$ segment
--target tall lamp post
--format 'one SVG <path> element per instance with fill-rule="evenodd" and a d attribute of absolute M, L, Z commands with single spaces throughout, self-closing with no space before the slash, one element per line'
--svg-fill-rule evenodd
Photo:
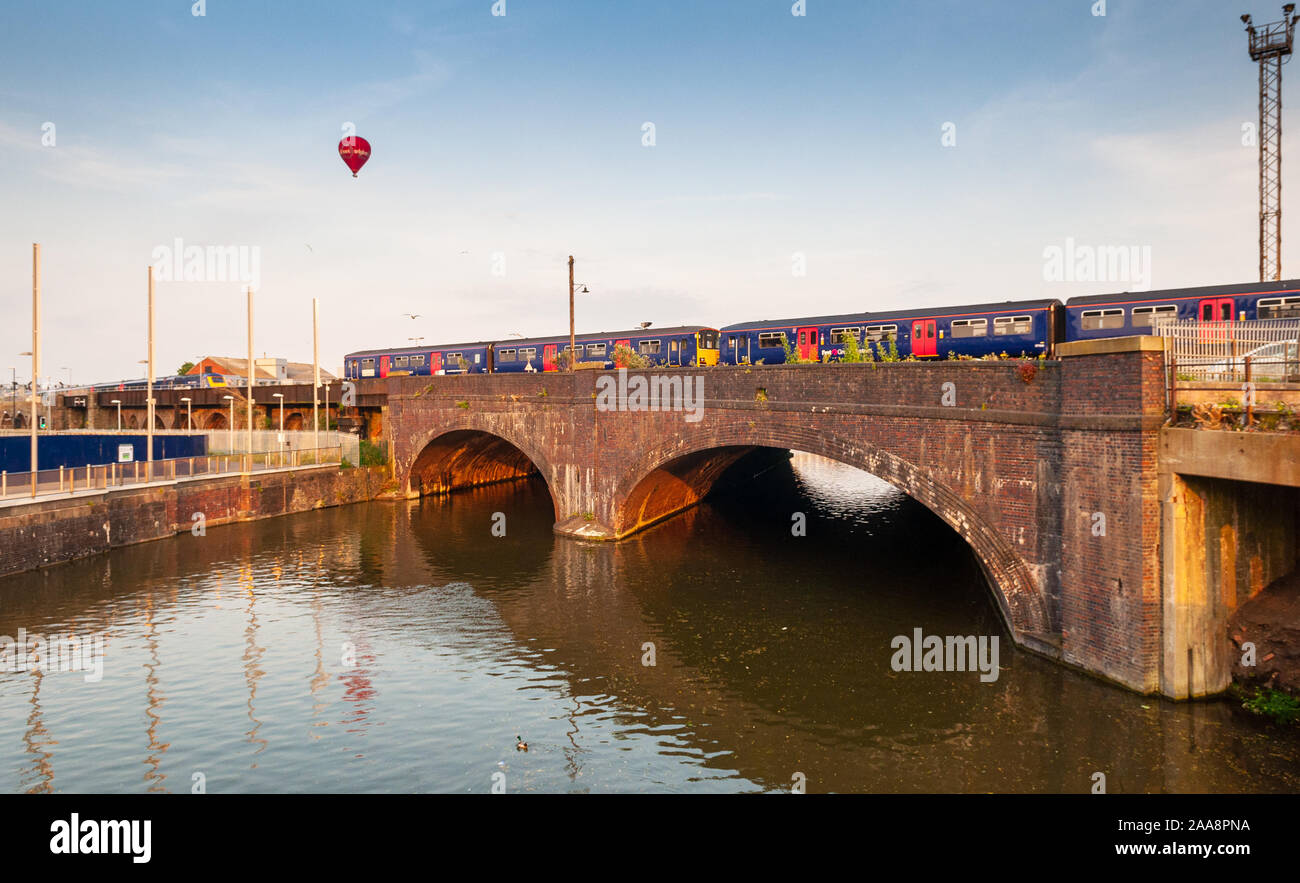
<path fill-rule="evenodd" d="M 153 386 L 155 374 L 154 361 L 155 350 L 154 343 L 154 268 L 151 263 L 147 269 L 148 301 L 147 335 L 147 395 L 146 404 L 147 440 L 146 481 L 152 481 L 154 415 L 154 407 Z"/>
<path fill-rule="evenodd" d="M 575 327 L 575 305 L 574 259 L 571 254 L 568 259 L 569 283 L 569 308 L 570 328 L 569 371 L 576 370 L 577 357 Z M 589 293 L 589 289 L 584 285 L 580 293 Z"/>
<path fill-rule="evenodd" d="M 247 443 L 248 441 L 249 468 L 252 468 L 254 399 L 253 391 L 255 380 L 255 366 L 253 341 L 254 319 L 254 294 L 253 289 L 250 285 L 247 289 L 248 358 Z"/>
<path fill-rule="evenodd" d="M 32 364 L 31 432 L 30 451 L 31 483 L 31 495 L 35 498 L 37 491 L 38 454 L 37 430 L 38 418 L 38 398 L 40 359 L 40 244 L 33 243 L 33 290 L 32 331 L 33 347 L 31 352 Z"/>
<path fill-rule="evenodd" d="M 234 397 L 231 395 L 226 395 L 222 397 L 230 403 L 230 413 L 228 435 L 228 444 L 230 452 L 234 454 Z"/>
<path fill-rule="evenodd" d="M 318 318 L 319 310 L 317 298 L 313 298 L 313 439 L 314 457 L 318 457 L 319 441 L 319 428 L 318 395 L 320 384 L 318 333 Z"/>
<path fill-rule="evenodd" d="M 279 400 L 279 431 L 282 435 L 284 431 L 284 395 L 281 393 L 274 393 L 273 397 Z"/>
<path fill-rule="evenodd" d="M 115 399 L 110 401 L 110 403 L 116 405 L 117 411 L 117 430 L 120 434 L 122 430 L 121 405 L 122 403 L 120 399 Z"/>
<path fill-rule="evenodd" d="M 186 430 L 188 431 L 193 429 L 192 420 L 192 401 L 191 397 L 182 397 L 181 401 L 185 402 L 187 406 L 187 411 Z"/>
<path fill-rule="evenodd" d="M 325 392 L 324 404 L 325 414 L 325 421 L 327 432 L 329 428 L 329 393 L 330 381 L 326 381 L 324 384 Z"/>

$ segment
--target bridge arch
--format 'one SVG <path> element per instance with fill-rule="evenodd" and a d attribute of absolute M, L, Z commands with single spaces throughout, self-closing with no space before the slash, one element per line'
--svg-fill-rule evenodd
<path fill-rule="evenodd" d="M 460 489 L 540 475 L 547 484 L 558 518 L 560 508 L 552 488 L 553 477 L 549 464 L 541 454 L 516 438 L 512 432 L 509 437 L 499 427 L 487 428 L 472 425 L 464 425 L 457 427 L 444 427 L 427 432 L 411 449 L 414 453 L 409 465 L 404 471 L 407 495 L 412 497 L 430 494 L 445 494 Z"/>
<path fill-rule="evenodd" d="M 649 449 L 625 468 L 612 496 L 612 534 L 621 537 L 671 515 L 706 496 L 722 473 L 742 456 L 761 447 L 800 450 L 853 466 L 884 480 L 931 510 L 968 543 L 985 573 L 1005 621 L 1020 644 L 1025 634 L 1044 635 L 1054 632 L 1052 606 L 1046 591 L 1008 540 L 958 492 L 931 479 L 924 469 L 860 437 L 849 439 L 833 432 L 776 425 L 757 430 L 743 424 L 715 428 L 705 437 Z"/>

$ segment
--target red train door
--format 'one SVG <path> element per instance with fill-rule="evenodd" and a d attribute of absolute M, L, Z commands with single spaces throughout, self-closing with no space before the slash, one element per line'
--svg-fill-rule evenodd
<path fill-rule="evenodd" d="M 1210 298 L 1200 300 L 1198 304 L 1198 320 L 1203 321 L 1231 321 L 1234 317 L 1234 298 Z"/>
<path fill-rule="evenodd" d="M 798 351 L 800 358 L 812 361 L 817 361 L 819 357 L 818 338 L 819 331 L 816 327 L 798 328 L 797 334 L 798 344 Z"/>
<path fill-rule="evenodd" d="M 937 355 L 936 320 L 917 320 L 912 323 L 912 354 L 918 357 Z"/>
<path fill-rule="evenodd" d="M 1223 321 L 1231 321 L 1234 317 L 1234 298 L 1229 297 L 1225 298 L 1209 298 L 1200 300 L 1198 304 L 1198 318 L 1200 322 Z M 1200 339 L 1225 339 L 1228 337 L 1224 329 L 1212 330 L 1206 329 L 1199 334 Z"/>
<path fill-rule="evenodd" d="M 442 370 L 442 356 L 440 352 L 435 352 L 430 354 L 430 370 L 431 374 L 436 374 Z"/>
<path fill-rule="evenodd" d="M 625 347 L 630 348 L 630 339 L 625 339 L 621 340 L 614 341 L 614 348 L 620 347 Z M 626 367 L 623 363 L 617 359 L 615 359 L 612 349 L 608 357 L 615 361 L 616 367 Z"/>
<path fill-rule="evenodd" d="M 380 377 L 387 377 L 389 372 L 390 358 L 387 354 L 380 357 Z"/>
<path fill-rule="evenodd" d="M 555 363 L 557 352 L 557 345 L 545 345 L 543 351 L 543 371 L 556 371 L 557 367 Z"/>

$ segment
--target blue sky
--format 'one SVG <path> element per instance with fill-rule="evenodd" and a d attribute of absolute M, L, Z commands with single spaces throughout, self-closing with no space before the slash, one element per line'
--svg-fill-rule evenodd
<path fill-rule="evenodd" d="M 1256 121 L 1257 78 L 1238 16 L 1248 10 L 1262 23 L 1280 18 L 1280 4 L 1238 9 L 1216 0 L 1106 0 L 1106 16 L 1093 16 L 1094 0 L 1027 0 L 1023 2 L 806 0 L 806 16 L 791 16 L 792 0 L 696 0 L 689 2 L 506 0 L 505 16 L 492 16 L 493 0 L 346 3 L 209 1 L 201 18 L 182 0 L 111 3 L 4 0 L 0 86 L 0 198 L 0 370 L 29 375 L 31 242 L 43 244 L 44 376 L 81 382 L 139 375 L 145 351 L 146 269 L 158 246 L 255 246 L 260 259 L 256 350 L 309 361 L 311 297 L 321 299 L 322 364 L 336 370 L 345 351 L 424 337 L 426 344 L 567 331 L 567 254 L 578 257 L 579 330 L 700 323 L 1123 290 L 1127 282 L 1047 282 L 1043 249 L 1065 243 L 1150 248 L 1152 288 L 1248 281 L 1257 277 L 1256 149 L 1242 144 L 1242 124 Z M 157 286 L 160 374 L 188 358 L 245 353 L 243 289 L 235 282 L 171 281 Z M 374 157 L 354 180 L 336 154 L 345 121 L 374 146 Z M 1295 272 L 1293 238 L 1284 239 L 1284 276 Z M 956 146 L 941 144 L 944 123 L 955 124 Z M 643 123 L 654 123 L 655 146 L 643 146 Z M 44 123 L 54 123 L 55 145 L 42 145 Z M 1296 192 L 1289 160 L 1283 197 Z M 1300 219 L 1284 212 L 1284 233 Z"/>

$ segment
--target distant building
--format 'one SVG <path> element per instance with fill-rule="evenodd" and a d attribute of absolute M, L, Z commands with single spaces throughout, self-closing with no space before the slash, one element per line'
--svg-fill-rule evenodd
<path fill-rule="evenodd" d="M 263 357 L 254 359 L 255 383 L 260 385 L 275 384 L 310 384 L 313 379 L 313 368 L 312 363 L 290 362 L 283 358 Z M 247 359 L 209 356 L 203 358 L 190 369 L 189 375 L 212 373 L 229 376 L 248 377 Z M 334 382 L 337 378 L 322 367 L 320 371 L 321 382 Z"/>

